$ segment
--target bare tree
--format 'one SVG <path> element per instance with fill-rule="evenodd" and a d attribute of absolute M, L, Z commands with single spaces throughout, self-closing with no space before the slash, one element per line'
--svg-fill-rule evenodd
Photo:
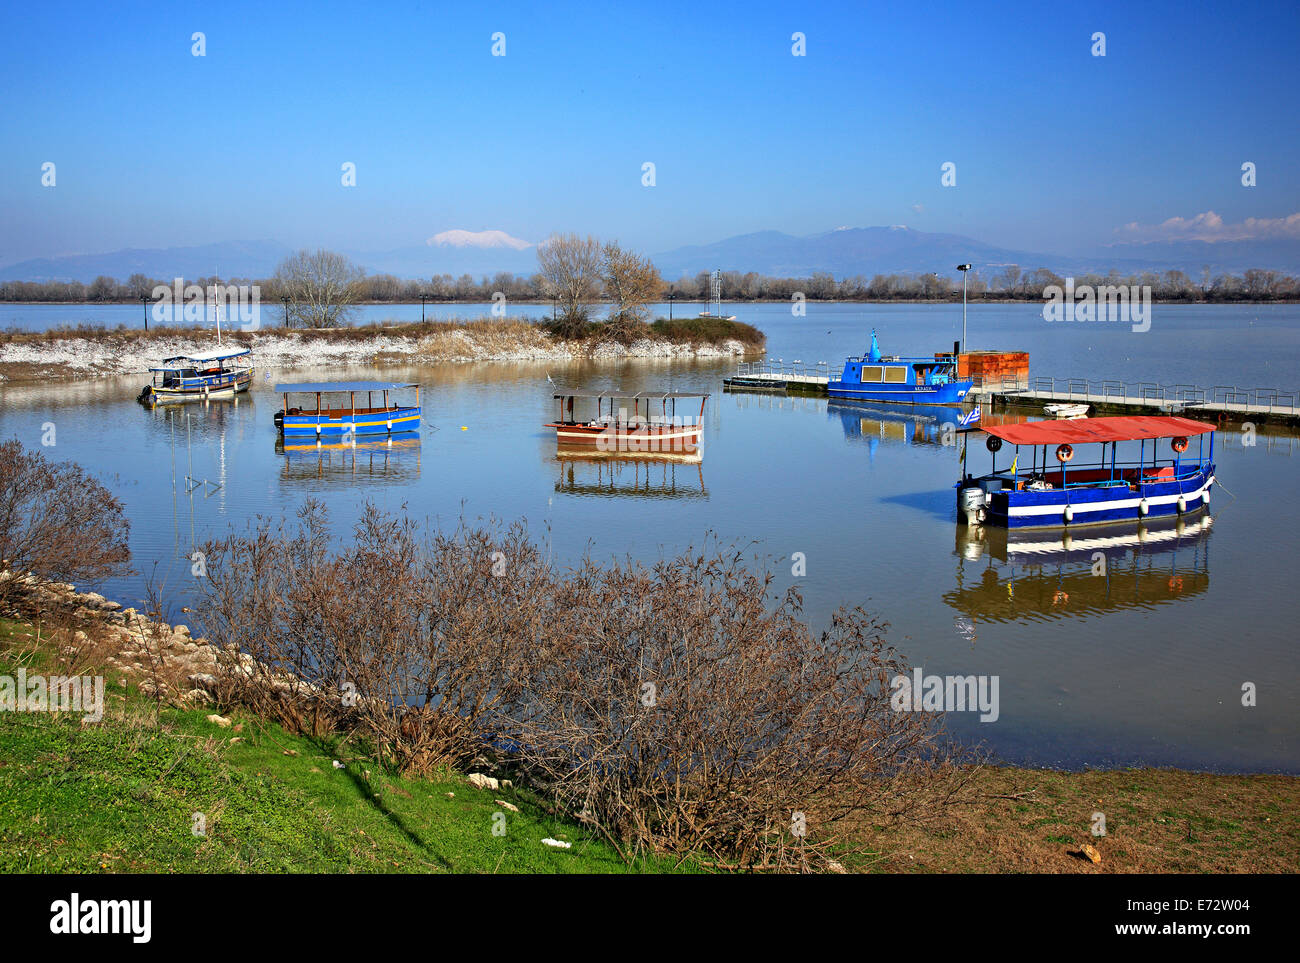
<path fill-rule="evenodd" d="M 658 270 L 649 259 L 623 249 L 617 242 L 609 242 L 603 248 L 603 271 L 606 296 L 613 302 L 608 321 L 610 333 L 619 336 L 635 335 L 648 319 L 651 303 L 661 296 L 665 286 Z"/>
<path fill-rule="evenodd" d="M 322 249 L 312 252 L 304 249 L 280 262 L 275 275 L 275 288 L 290 299 L 286 312 L 285 325 L 318 328 L 336 327 L 347 323 L 355 310 L 359 284 L 365 272 L 340 254 Z"/>
<path fill-rule="evenodd" d="M 563 311 L 559 332 L 567 336 L 579 336 L 584 333 L 592 305 L 600 299 L 603 276 L 603 251 L 600 242 L 593 237 L 580 238 L 577 234 L 553 235 L 541 243 L 538 248 L 539 266 L 545 297 L 557 299 Z"/>

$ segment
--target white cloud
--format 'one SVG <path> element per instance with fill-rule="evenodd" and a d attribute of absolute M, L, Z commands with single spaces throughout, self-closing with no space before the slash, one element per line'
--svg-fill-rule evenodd
<path fill-rule="evenodd" d="M 1200 240 L 1209 242 L 1264 239 L 1300 239 L 1300 212 L 1281 218 L 1248 218 L 1238 224 L 1227 223 L 1215 212 L 1207 211 L 1190 218 L 1173 217 L 1157 225 L 1142 225 L 1132 221 L 1115 231 L 1123 240 L 1140 241 Z"/>
<path fill-rule="evenodd" d="M 433 247 L 467 247 L 487 249 L 494 248 L 509 248 L 515 250 L 521 250 L 534 246 L 529 242 L 512 236 L 503 231 L 493 230 L 476 232 L 454 229 L 439 233 L 426 240 L 427 245 Z"/>

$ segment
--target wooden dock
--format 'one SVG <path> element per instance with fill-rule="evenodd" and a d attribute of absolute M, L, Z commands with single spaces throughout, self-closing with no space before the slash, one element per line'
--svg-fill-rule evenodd
<path fill-rule="evenodd" d="M 1035 377 L 1026 384 L 978 385 L 969 397 L 992 402 L 993 406 L 1040 407 L 1048 404 L 1087 403 L 1092 407 L 1091 414 L 1138 414 L 1169 413 L 1216 422 L 1276 424 L 1293 427 L 1300 426 L 1300 392 L 1266 388 L 1240 388 L 1233 386 L 1215 386 L 1209 389 L 1187 384 L 1165 385 L 1147 382 L 1135 383 Z"/>

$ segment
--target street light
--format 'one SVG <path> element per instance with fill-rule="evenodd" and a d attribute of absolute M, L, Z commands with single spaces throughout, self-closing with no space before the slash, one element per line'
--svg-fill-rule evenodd
<path fill-rule="evenodd" d="M 147 306 L 148 298 L 144 295 L 140 295 L 144 317 L 144 329 L 146 333 L 148 330 L 148 311 Z"/>
<path fill-rule="evenodd" d="M 290 298 L 287 296 L 281 296 L 280 299 L 284 307 L 284 319 L 283 323 L 285 328 L 289 327 L 289 307 Z"/>
<path fill-rule="evenodd" d="M 670 290 L 668 297 L 669 304 L 670 308 L 670 323 L 673 319 L 673 303 L 676 297 L 675 290 Z"/>
<path fill-rule="evenodd" d="M 966 305 L 967 273 L 973 266 L 969 263 L 957 265 L 957 269 L 962 273 L 963 279 L 963 321 L 961 345 L 961 353 L 966 352 Z"/>
<path fill-rule="evenodd" d="M 425 321 L 425 307 L 426 293 L 422 291 L 421 296 L 422 313 L 421 318 L 422 325 Z"/>

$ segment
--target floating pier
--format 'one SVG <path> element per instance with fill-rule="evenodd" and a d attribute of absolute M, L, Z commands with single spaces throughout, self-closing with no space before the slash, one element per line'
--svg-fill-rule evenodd
<path fill-rule="evenodd" d="M 785 363 L 778 361 L 740 362 L 735 376 L 723 380 L 724 390 L 798 393 L 826 395 L 830 376 L 828 363 L 823 361 L 809 366 L 799 361 Z"/>
<path fill-rule="evenodd" d="M 1041 376 L 1030 379 L 1028 384 L 1007 382 L 978 384 L 968 397 L 977 400 L 990 400 L 994 406 L 1036 406 L 1065 403 L 1088 403 L 1092 409 L 1091 414 L 1174 414 L 1221 422 L 1247 422 L 1300 426 L 1300 392 L 1268 388 L 1244 388 L 1222 385 L 1207 388 L 1186 384 L 1165 385 L 1149 382 L 1092 381 L 1085 379 L 1063 379 Z"/>

